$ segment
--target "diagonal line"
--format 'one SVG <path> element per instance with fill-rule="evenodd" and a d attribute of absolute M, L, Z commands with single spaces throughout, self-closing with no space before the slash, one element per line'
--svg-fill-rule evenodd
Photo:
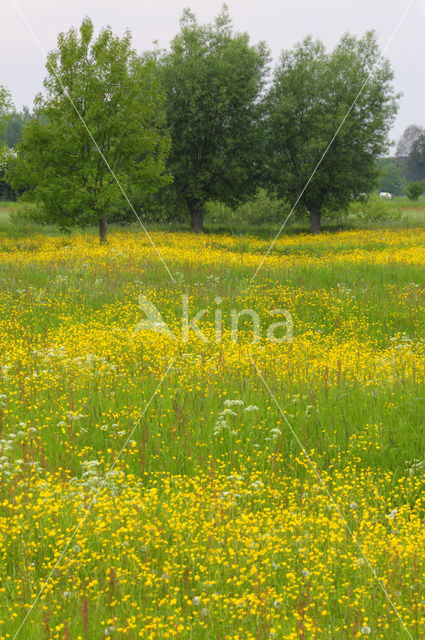
<path fill-rule="evenodd" d="M 151 403 L 175 362 L 176 358 L 173 359 L 167 369 L 138 419 L 132 429 L 123 446 L 114 461 L 96 492 L 85 510 L 83 516 L 73 531 L 66 545 L 62 551 L 30 608 L 21 623 L 12 640 L 16 639 L 26 621 L 36 605 L 42 594 L 46 588 L 55 570 L 59 564 L 76 534 L 86 519 L 99 493 L 106 483 L 110 475 L 135 431 L 140 423 Z"/>
<path fill-rule="evenodd" d="M 40 50 L 43 56 L 47 59 L 47 63 L 60 85 L 62 90 L 69 100 L 75 112 L 83 125 L 105 164 L 119 188 L 128 204 L 141 226 L 171 279 L 175 284 L 175 279 L 171 273 L 157 247 L 131 202 L 113 170 L 107 160 L 88 127 L 84 119 L 81 115 L 76 106 L 68 91 L 64 86 L 60 77 L 48 60 L 47 54 L 25 16 L 15 0 L 11 0 Z"/>
<path fill-rule="evenodd" d="M 296 440 L 314 473 L 322 486 L 357 547 L 374 576 L 385 595 L 388 602 L 391 606 L 398 618 L 403 628 L 406 632 L 411 640 L 413 640 L 412 635 L 401 617 L 400 613 L 391 599 L 384 584 L 378 576 L 374 568 L 365 554 L 356 537 L 337 504 L 333 498 L 302 443 L 290 423 L 262 374 L 259 370 L 251 355 L 250 356 L 251 361 L 258 375 L 259 376 L 289 428 L 293 436 Z"/>
<path fill-rule="evenodd" d="M 299 202 L 328 152 L 338 134 L 352 110 L 356 104 L 365 87 L 371 78 L 375 70 L 372 70 L 368 75 L 357 94 L 354 100 L 327 146 L 314 169 L 295 202 L 285 220 L 264 256 L 251 279 L 249 284 L 251 285 L 266 259 L 273 248 L 282 231 L 293 213 Z M 378 61 L 381 59 L 397 33 L 413 5 L 416 0 L 411 0 L 395 27 L 390 37 L 381 52 Z"/>

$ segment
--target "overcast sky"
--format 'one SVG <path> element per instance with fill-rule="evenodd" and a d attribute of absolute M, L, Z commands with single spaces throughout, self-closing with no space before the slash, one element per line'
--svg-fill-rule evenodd
<path fill-rule="evenodd" d="M 321 38 L 329 48 L 333 47 L 345 30 L 360 35 L 372 27 L 376 30 L 382 48 L 386 46 L 396 26 L 409 4 L 409 0 L 227 0 L 235 28 L 240 31 L 249 31 L 253 43 L 264 39 L 269 45 L 276 60 L 283 48 L 289 48 L 308 34 Z M 73 26 L 78 26 L 85 15 L 91 16 L 96 28 L 109 24 L 116 33 L 121 34 L 128 27 L 132 31 L 134 46 L 140 51 L 151 48 L 153 40 L 158 40 L 161 47 L 166 47 L 179 27 L 179 18 L 184 7 L 189 6 L 198 16 L 201 21 L 211 21 L 219 11 L 222 4 L 221 0 L 68 0 L 16 0 L 44 51 L 55 48 L 57 34 Z M 414 123 L 425 126 L 425 0 L 416 0 L 385 52 L 390 59 L 395 75 L 395 86 L 403 95 L 392 135 L 396 141 L 407 125 Z M 0 0 L 0 83 L 9 89 L 18 108 L 24 105 L 32 106 L 35 94 L 40 90 L 45 73 L 45 58 L 15 6 L 15 0 Z"/>

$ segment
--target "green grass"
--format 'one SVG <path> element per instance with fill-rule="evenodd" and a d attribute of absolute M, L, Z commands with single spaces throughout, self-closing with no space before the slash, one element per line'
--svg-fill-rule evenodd
<path fill-rule="evenodd" d="M 239 233 L 229 244 L 226 234 L 211 236 L 202 250 L 195 235 L 169 233 L 155 237 L 162 250 L 176 242 L 184 257 L 169 261 L 178 283 L 173 285 L 137 227 L 128 227 L 116 241 L 116 228 L 111 229 L 111 247 L 99 250 L 94 230 L 87 236 L 32 236 L 34 229 L 13 226 L 8 217 L 13 205 L 0 205 L 0 347 L 1 379 L 0 440 L 5 459 L 1 462 L 0 519 L 1 588 L 0 639 L 12 637 L 110 466 L 117 457 L 173 356 L 176 362 L 132 437 L 117 467 L 120 473 L 99 493 L 92 510 L 21 633 L 28 640 L 63 638 L 94 640 L 105 636 L 106 627 L 114 638 L 248 639 L 309 637 L 340 640 L 362 636 L 361 628 L 371 626 L 374 637 L 395 639 L 407 637 L 368 566 L 357 563 L 360 553 L 301 452 L 301 441 L 416 639 L 425 635 L 423 519 L 425 515 L 423 466 L 413 467 L 425 459 L 424 374 L 425 298 L 422 231 L 408 235 L 383 224 L 390 233 L 330 234 L 315 242 L 294 234 L 276 245 L 277 268 L 266 263 L 253 287 L 248 285 L 254 270 L 241 259 L 264 255 L 263 239 L 273 234 L 271 226 Z M 171 342 L 152 331 L 130 337 L 142 314 L 136 299 L 141 291 L 154 302 L 175 334 L 180 332 L 181 293 L 191 295 L 190 316 L 205 306 L 210 312 L 200 324 L 211 338 L 217 295 L 221 297 L 226 328 L 232 307 L 257 309 L 264 328 L 270 321 L 269 308 L 289 308 L 294 320 L 294 343 L 250 345 L 250 322 L 242 325 L 240 343 Z M 290 429 L 251 364 L 250 352 L 290 423 Z M 223 428 L 216 429 L 227 399 L 240 399 Z M 370 257 L 363 263 L 349 257 L 360 247 Z M 415 248 L 415 260 L 403 263 L 405 245 Z M 402 211 L 418 211 L 399 199 L 395 204 Z M 228 257 L 241 257 L 240 264 L 229 266 Z M 388 261 L 374 260 L 383 251 Z M 90 472 L 87 462 L 99 462 Z M 396 520 L 387 517 L 397 508 Z"/>
<path fill-rule="evenodd" d="M 361 220 L 357 220 L 351 216 L 348 220 L 344 215 L 329 219 L 324 218 L 323 227 L 329 232 L 362 228 L 393 228 L 422 227 L 425 223 L 425 195 L 421 195 L 418 201 L 413 202 L 405 196 L 396 196 L 391 200 L 382 202 L 383 207 L 387 208 L 389 212 L 395 210 L 400 212 L 400 218 L 381 219 L 377 222 Z M 276 218 L 276 212 L 272 213 L 274 218 L 272 222 L 267 222 L 267 207 L 262 214 L 263 221 L 255 224 L 243 218 L 231 213 L 230 209 L 220 208 L 220 219 L 211 204 L 205 217 L 205 232 L 209 233 L 240 236 L 247 235 L 254 235 L 260 238 L 271 239 L 280 231 L 290 209 L 283 210 L 280 217 Z M 53 227 L 44 227 L 17 219 L 10 218 L 10 214 L 16 212 L 18 205 L 14 202 L 0 202 L 0 232 L 15 237 L 24 237 L 40 231 L 51 234 L 58 234 Z M 144 224 L 147 229 L 172 232 L 190 231 L 190 223 L 173 222 L 169 223 L 158 223 L 147 221 Z M 284 234 L 300 234 L 308 231 L 308 219 L 301 220 L 293 213 L 285 226 Z M 110 232 L 126 230 L 131 233 L 140 229 L 139 223 L 135 222 L 124 226 L 114 224 L 110 225 Z M 96 233 L 97 229 L 93 227 L 89 231 Z"/>

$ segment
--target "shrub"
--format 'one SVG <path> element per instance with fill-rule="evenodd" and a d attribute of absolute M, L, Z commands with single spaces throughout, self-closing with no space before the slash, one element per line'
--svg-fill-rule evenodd
<path fill-rule="evenodd" d="M 40 203 L 18 202 L 10 213 L 9 218 L 11 223 L 16 226 L 41 225 L 47 225 L 48 223 L 45 211 Z"/>
<path fill-rule="evenodd" d="M 403 220 L 403 215 L 397 207 L 396 207 L 389 201 L 379 198 L 378 194 L 373 194 L 364 200 L 352 202 L 349 207 L 348 214 L 348 219 L 365 223 L 371 222 L 372 223 L 387 220 Z"/>
<path fill-rule="evenodd" d="M 406 190 L 406 194 L 409 199 L 413 201 L 417 201 L 419 197 L 425 190 L 425 181 L 413 181 L 407 184 Z"/>
<path fill-rule="evenodd" d="M 235 224 L 254 225 L 277 224 L 282 223 L 290 210 L 289 205 L 282 200 L 268 196 L 266 189 L 259 189 L 254 197 L 234 209 L 217 202 L 208 202 L 206 208 L 206 217 L 209 222 L 230 225 Z"/>

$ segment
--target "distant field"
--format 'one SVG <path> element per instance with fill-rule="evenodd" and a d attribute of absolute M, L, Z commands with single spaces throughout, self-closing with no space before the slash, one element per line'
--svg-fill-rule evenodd
<path fill-rule="evenodd" d="M 419 201 L 412 201 L 405 197 L 401 197 L 399 196 L 392 199 L 391 203 L 402 211 L 404 214 L 407 222 L 415 224 L 420 224 L 421 226 L 425 224 L 425 196 L 420 196 Z"/>
<path fill-rule="evenodd" d="M 347 231 L 314 237 L 302 234 L 281 237 L 251 286 L 249 282 L 269 244 L 262 238 L 153 232 L 154 241 L 177 281 L 174 285 L 143 233 L 112 232 L 109 247 L 100 247 L 95 234 L 0 236 L 0 446 L 0 542 L 1 564 L 0 639 L 12 638 L 50 573 L 51 578 L 18 636 L 27 639 L 169 638 L 198 639 L 342 639 L 367 636 L 386 639 L 406 638 L 399 614 L 414 638 L 425 637 L 425 517 L 424 484 L 425 452 L 425 229 Z M 144 316 L 137 299 L 141 293 L 154 303 L 177 340 L 152 330 L 133 331 Z M 293 318 L 293 342 L 269 343 L 266 328 L 277 319 L 268 310 L 287 309 Z M 189 316 L 207 308 L 199 324 L 209 342 L 201 342 L 191 331 L 188 343 L 181 340 L 182 294 L 188 295 Z M 253 308 L 260 317 L 261 341 L 252 345 L 252 320 L 241 318 L 237 343 L 230 340 L 231 309 Z M 217 307 L 223 311 L 223 341 L 217 342 L 214 323 Z M 255 369 L 251 357 L 293 428 L 292 432 Z M 172 367 L 139 423 L 141 415 L 171 362 Z M 399 615 L 387 600 L 370 567 L 380 579 Z M 129 441 L 111 474 L 107 474 L 130 434 Z M 355 544 L 340 516 L 346 521 L 362 550 Z M 313 463 L 332 499 L 310 467 Z M 8 205 L 1 204 L 0 217 L 7 216 Z"/>

